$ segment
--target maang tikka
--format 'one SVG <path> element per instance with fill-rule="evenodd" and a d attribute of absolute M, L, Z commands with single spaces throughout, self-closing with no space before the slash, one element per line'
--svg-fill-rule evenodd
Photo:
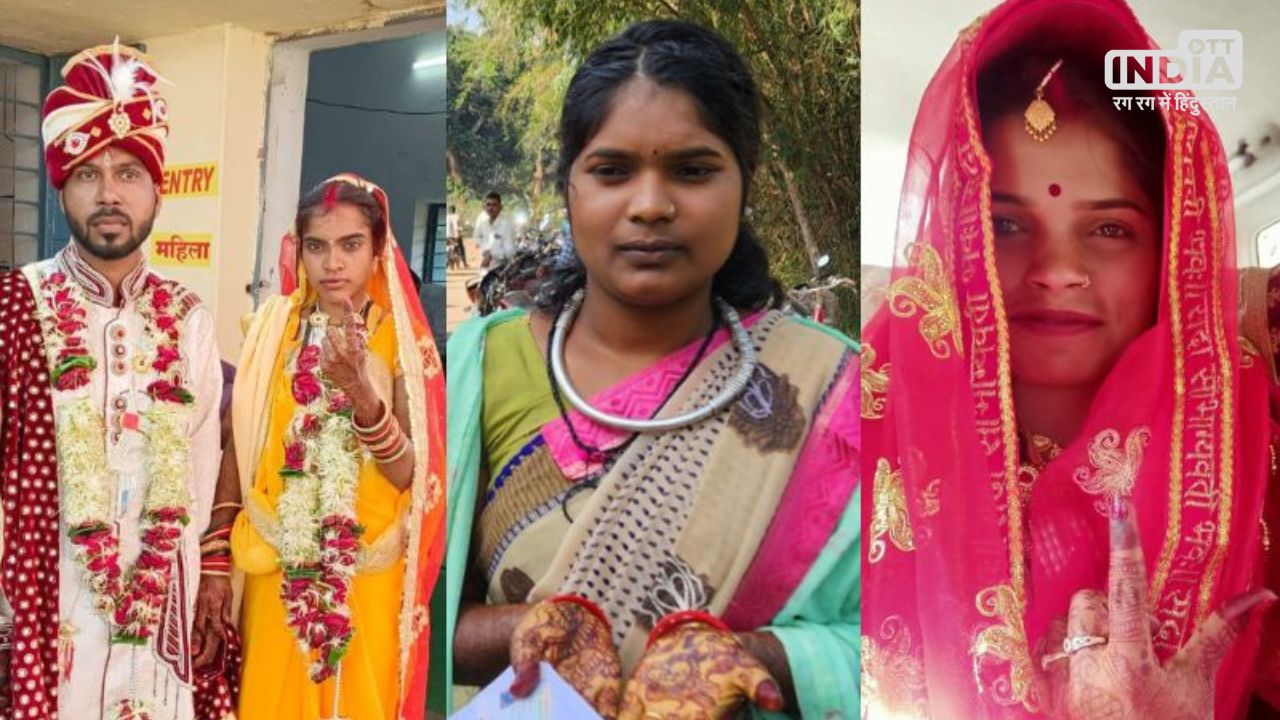
<path fill-rule="evenodd" d="M 1044 142 L 1052 136 L 1058 128 L 1055 111 L 1045 98 L 1045 88 L 1062 64 L 1063 60 L 1059 58 L 1048 71 L 1035 90 L 1034 98 L 1027 107 L 1024 113 L 1025 129 L 1030 136 L 1039 142 Z"/>

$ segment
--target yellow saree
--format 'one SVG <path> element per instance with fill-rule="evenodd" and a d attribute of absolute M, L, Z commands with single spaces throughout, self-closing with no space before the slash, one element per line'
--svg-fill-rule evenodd
<path fill-rule="evenodd" d="M 245 643 L 238 717 L 249 720 L 275 718 L 317 720 L 336 714 L 351 720 L 418 720 L 425 714 L 430 592 L 438 572 L 443 540 L 442 449 L 443 378 L 437 353 L 412 290 L 395 240 L 387 227 L 387 248 L 370 282 L 369 343 L 366 370 L 377 392 L 390 407 L 396 380 L 403 379 L 409 402 L 410 427 L 404 428 L 413 442 L 414 469 L 412 487 L 402 493 L 383 475 L 375 461 L 361 453 L 355 503 L 355 518 L 364 529 L 357 568 L 347 598 L 354 635 L 341 663 L 340 684 L 332 677 L 317 685 L 308 676 L 313 652 L 303 650 L 286 620 L 279 552 L 280 530 L 275 507 L 286 482 L 279 474 L 285 463 L 285 437 L 296 408 L 287 370 L 301 343 L 299 324 L 314 298 L 298 263 L 296 290 L 268 301 L 254 315 L 243 350 L 231 407 L 244 508 L 236 520 L 231 539 L 235 569 L 245 574 L 239 626 Z M 385 206 L 383 191 L 352 175 L 334 178 L 366 188 Z"/>

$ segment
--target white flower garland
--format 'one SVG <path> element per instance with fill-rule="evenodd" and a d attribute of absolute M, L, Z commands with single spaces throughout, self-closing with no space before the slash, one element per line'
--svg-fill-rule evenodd
<path fill-rule="evenodd" d="M 86 328 L 83 295 L 64 273 L 56 271 L 40 279 L 41 301 L 37 307 L 47 354 L 56 376 L 68 367 L 84 368 L 74 382 L 55 384 L 55 388 L 65 399 L 56 404 L 57 456 L 62 512 L 77 563 L 81 566 L 93 595 L 93 607 L 112 627 L 114 642 L 141 644 L 147 641 L 159 621 L 190 500 L 186 482 L 189 471 L 189 447 L 190 395 L 185 401 L 156 399 L 142 417 L 147 446 L 149 485 L 142 513 L 142 550 L 134 566 L 126 572 L 120 565 L 118 531 L 113 515 L 115 476 L 109 465 L 105 445 L 106 425 L 104 415 L 88 392 L 88 374 L 97 368 L 77 332 Z M 176 332 L 164 333 L 153 321 L 162 316 L 171 324 L 176 321 L 165 312 L 172 296 L 151 279 L 139 302 L 148 321 L 146 346 L 157 353 L 165 334 L 170 347 L 176 346 Z M 171 372 L 171 387 L 181 387 L 180 374 Z M 156 292 L 166 293 L 163 303 L 153 304 Z M 74 354 L 68 365 L 67 351 Z"/>
<path fill-rule="evenodd" d="M 103 519 L 112 505 L 111 490 L 114 485 L 108 468 L 104 441 L 105 427 L 103 415 L 91 398 L 85 395 L 66 402 L 58 408 L 56 424 L 58 438 L 57 447 L 59 479 L 62 486 L 63 516 L 67 527 L 75 527 Z"/>
<path fill-rule="evenodd" d="M 186 481 L 190 473 L 190 440 L 189 430 L 192 414 L 191 406 L 156 402 L 142 414 L 148 445 L 147 467 L 150 479 L 146 503 L 147 509 L 170 507 L 189 507 L 191 500 Z"/>

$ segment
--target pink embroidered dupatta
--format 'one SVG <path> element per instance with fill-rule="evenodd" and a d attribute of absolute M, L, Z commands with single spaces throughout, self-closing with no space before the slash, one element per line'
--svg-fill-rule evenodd
<path fill-rule="evenodd" d="M 1037 718 L 1041 704 L 1038 643 L 1077 589 L 1106 587 L 1108 522 L 1080 481 L 1119 468 L 1138 468 L 1133 501 L 1139 519 L 1158 629 L 1152 638 L 1159 657 L 1168 659 L 1224 600 L 1257 585 L 1261 559 L 1259 525 L 1267 477 L 1268 413 L 1266 379 L 1256 358 L 1242 354 L 1237 338 L 1235 252 L 1230 182 L 1220 140 L 1207 115 L 1184 102 L 1119 112 L 1162 112 L 1167 135 L 1163 211 L 1163 258 L 1157 323 L 1129 345 L 1100 389 L 1079 436 L 1033 480 L 1022 474 L 1003 303 L 995 268 L 989 182 L 992 164 L 982 145 L 975 87 L 984 63 L 1015 47 L 1100 59 L 1108 49 L 1156 47 L 1121 0 L 1010 0 L 962 31 L 925 93 L 912 135 L 898 224 L 898 257 L 886 302 L 864 331 L 862 400 L 864 508 L 863 700 L 867 718 Z M 1257 632 L 1245 632 L 1218 674 L 1217 718 L 1238 717 L 1252 687 Z"/>

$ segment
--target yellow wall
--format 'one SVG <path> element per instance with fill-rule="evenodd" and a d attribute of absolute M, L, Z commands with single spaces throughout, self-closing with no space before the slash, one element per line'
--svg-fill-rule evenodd
<path fill-rule="evenodd" d="M 217 193 L 211 196 L 166 198 L 149 245 L 153 246 L 174 232 L 212 235 L 209 267 L 156 267 L 162 273 L 186 284 L 200 295 L 214 313 L 219 351 L 224 359 L 235 363 L 241 342 L 240 318 L 252 309 L 245 287 L 253 277 L 260 209 L 260 158 L 265 125 L 271 42 L 267 36 L 225 23 L 180 34 L 146 39 L 144 43 L 158 73 L 174 84 L 161 87 L 170 109 L 167 165 L 216 162 Z"/>

